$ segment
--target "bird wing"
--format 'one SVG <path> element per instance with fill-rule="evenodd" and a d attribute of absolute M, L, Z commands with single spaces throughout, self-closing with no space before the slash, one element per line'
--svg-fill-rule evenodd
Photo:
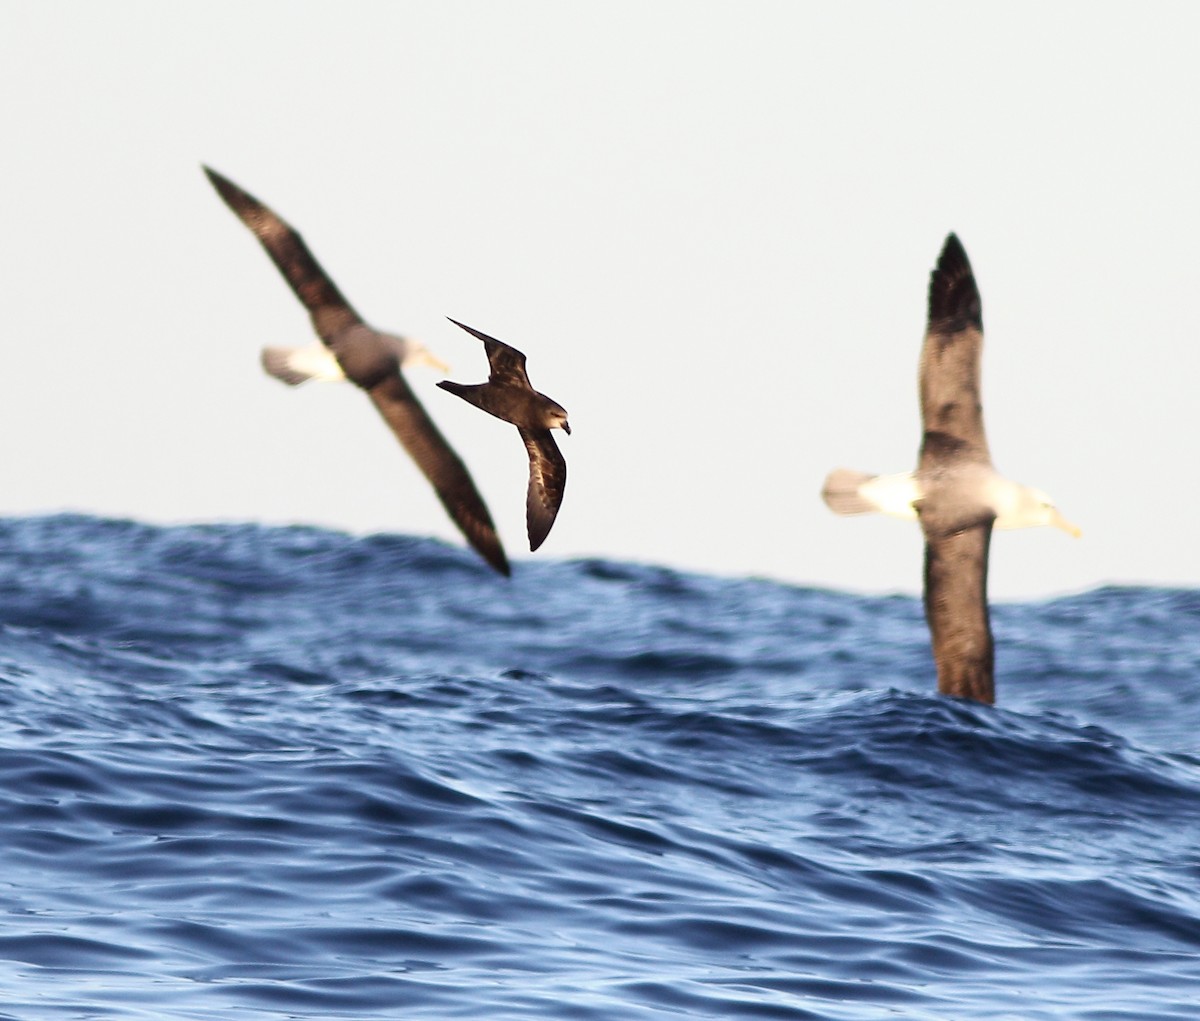
<path fill-rule="evenodd" d="M 517 349 L 451 318 L 451 322 L 483 341 L 490 366 L 489 382 L 505 385 L 515 385 L 525 389 L 531 389 L 526 370 L 526 356 Z"/>
<path fill-rule="evenodd" d="M 529 455 L 530 473 L 527 495 L 527 528 L 531 551 L 536 551 L 548 535 L 554 522 L 563 498 L 566 481 L 566 462 L 549 430 L 532 430 L 518 428 Z"/>
<path fill-rule="evenodd" d="M 919 465 L 924 472 L 943 467 L 950 461 L 991 463 L 982 418 L 980 361 L 983 339 L 980 297 L 966 253 L 955 234 L 950 234 L 931 277 L 929 291 L 928 326 L 920 361 L 920 401 L 924 432 Z"/>
<path fill-rule="evenodd" d="M 990 704 L 994 702 L 994 655 L 986 591 L 988 555 L 992 526 L 991 519 L 954 531 L 943 531 L 931 526 L 923 508 L 921 521 L 925 534 L 924 602 L 938 676 L 938 691 L 943 694 L 973 699 Z"/>
<path fill-rule="evenodd" d="M 473 548 L 498 572 L 507 576 L 511 570 L 487 508 L 463 462 L 442 435 L 401 375 L 394 372 L 366 391 L 381 415 L 431 484 L 449 515 Z"/>
<path fill-rule="evenodd" d="M 257 199 L 212 169 L 204 166 L 204 171 L 220 196 L 257 238 L 296 295 L 308 311 L 317 334 L 327 343 L 342 330 L 362 321 L 318 263 L 297 231 Z"/>

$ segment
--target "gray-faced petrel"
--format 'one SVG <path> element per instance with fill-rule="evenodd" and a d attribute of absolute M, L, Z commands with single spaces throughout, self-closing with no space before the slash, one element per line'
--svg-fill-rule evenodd
<path fill-rule="evenodd" d="M 1053 525 L 1078 537 L 1079 529 L 1064 519 L 1046 493 L 1001 477 L 993 468 L 984 431 L 980 390 L 980 359 L 983 340 L 981 300 L 966 253 L 956 235 L 948 235 L 929 285 L 928 326 L 920 360 L 920 400 L 924 434 L 916 472 L 878 476 L 837 468 L 827 477 L 822 494 L 829 507 L 840 515 L 875 511 L 920 522 L 925 538 L 924 601 L 941 693 L 994 703 L 994 653 L 986 592 L 988 553 L 992 529 Z"/>
<path fill-rule="evenodd" d="M 308 312 L 321 343 L 299 348 L 265 348 L 261 354 L 265 370 L 292 386 L 308 379 L 333 380 L 346 379 L 364 390 L 394 434 L 432 485 L 443 506 L 472 547 L 498 572 L 508 576 L 510 568 L 490 515 L 464 464 L 442 435 L 408 385 L 400 368 L 421 362 L 444 368 L 422 345 L 412 340 L 372 329 L 360 318 L 313 256 L 299 233 L 265 205 L 218 173 L 206 167 L 204 171 L 220 196 L 257 238 Z"/>
<path fill-rule="evenodd" d="M 559 404 L 532 388 L 525 370 L 526 357 L 521 351 L 452 319 L 453 323 L 483 341 L 490 366 L 490 374 L 487 383 L 467 385 L 441 380 L 437 385 L 500 419 L 516 425 L 527 450 L 530 467 L 526 506 L 528 534 L 531 552 L 537 550 L 550 532 L 562 500 L 566 482 L 566 463 L 551 433 L 552 428 L 561 428 L 569 435 L 571 431 L 566 412 Z"/>

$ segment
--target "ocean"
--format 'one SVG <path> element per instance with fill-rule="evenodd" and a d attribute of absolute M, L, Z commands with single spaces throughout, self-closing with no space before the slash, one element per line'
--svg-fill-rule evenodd
<path fill-rule="evenodd" d="M 647 1021 L 687 1018 L 948 1021 L 1195 1021 L 1200 1011 L 1200 591 L 1112 587 L 1048 601 L 996 605 L 997 707 L 937 697 L 921 605 L 915 598 L 867 596 L 603 560 L 521 560 L 511 581 L 492 575 L 471 552 L 426 539 L 250 525 L 159 527 L 79 515 L 0 521 L 0 1019 L 435 1019 Z"/>

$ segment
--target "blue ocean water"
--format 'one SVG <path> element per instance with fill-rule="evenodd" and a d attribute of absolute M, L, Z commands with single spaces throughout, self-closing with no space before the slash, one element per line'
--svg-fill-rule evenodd
<path fill-rule="evenodd" d="M 604 561 L 522 561 L 512 582 L 493 576 L 468 552 L 423 539 L 256 526 L 157 527 L 78 515 L 0 521 L 0 1019 L 667 1019 L 688 1018 L 1195 1021 L 1200 1007 L 1200 591 L 1112 587 L 1056 601 L 996 607 L 999 707 L 936 697 L 919 601 L 861 596 Z"/>

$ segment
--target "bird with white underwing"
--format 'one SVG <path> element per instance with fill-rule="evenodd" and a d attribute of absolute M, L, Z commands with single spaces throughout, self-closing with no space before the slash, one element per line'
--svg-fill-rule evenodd
<path fill-rule="evenodd" d="M 1052 525 L 1078 537 L 1079 529 L 1065 519 L 1046 493 L 1005 478 L 993 468 L 984 429 L 980 388 L 983 335 L 980 294 L 963 246 L 954 234 L 949 234 L 931 277 L 928 298 L 928 324 L 920 361 L 919 384 L 923 434 L 917 469 L 909 474 L 875 475 L 844 469 L 834 470 L 826 479 L 821 496 L 838 515 L 877 512 L 919 522 L 925 537 L 924 602 L 941 693 L 994 703 L 994 649 L 986 591 L 989 548 L 992 530 Z"/>
<path fill-rule="evenodd" d="M 433 488 L 448 514 L 473 548 L 494 570 L 507 576 L 511 571 L 488 510 L 463 462 L 443 436 L 413 392 L 401 369 L 419 363 L 447 370 L 420 342 L 373 329 L 362 320 L 313 256 L 299 233 L 268 207 L 217 172 L 205 167 L 204 172 L 222 199 L 256 237 L 308 313 L 320 342 L 297 348 L 265 347 L 261 353 L 264 370 L 291 386 L 311 380 L 348 380 L 362 389 Z"/>

